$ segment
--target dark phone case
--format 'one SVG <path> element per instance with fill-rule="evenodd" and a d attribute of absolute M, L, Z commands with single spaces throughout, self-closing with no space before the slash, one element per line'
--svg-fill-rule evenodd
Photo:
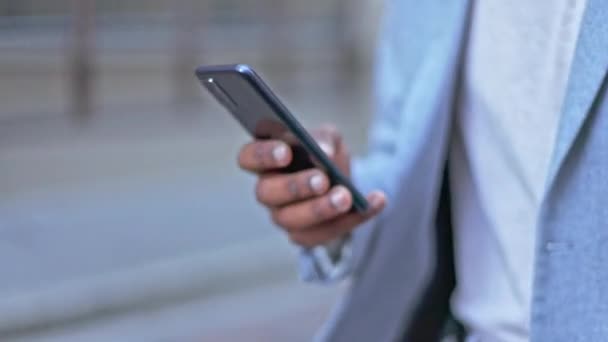
<path fill-rule="evenodd" d="M 339 184 L 347 187 L 353 196 L 353 206 L 356 211 L 365 212 L 368 208 L 368 204 L 366 199 L 354 186 L 351 182 L 324 153 L 313 138 L 282 103 L 265 83 L 254 71 L 251 67 L 241 64 L 235 65 L 203 66 L 196 69 L 196 74 L 200 81 L 207 87 L 204 83 L 209 77 L 220 79 L 225 74 L 237 75 L 246 81 L 272 110 L 275 117 L 279 119 L 297 139 L 305 150 L 324 168 L 333 184 Z M 226 99 L 220 99 L 212 92 L 214 96 L 247 129 L 252 136 L 256 137 L 256 133 L 243 124 L 243 118 L 239 118 L 239 114 L 235 111 L 230 109 Z M 292 172 L 297 170 L 292 169 L 287 170 Z"/>

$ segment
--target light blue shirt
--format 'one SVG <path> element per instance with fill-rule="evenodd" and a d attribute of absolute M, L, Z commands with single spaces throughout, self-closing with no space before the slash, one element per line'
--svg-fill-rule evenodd
<path fill-rule="evenodd" d="M 490 0 L 475 2 L 467 51 L 451 150 L 450 178 L 452 201 L 457 286 L 451 300 L 453 314 L 467 327 L 470 341 L 503 341 L 524 342 L 529 339 L 536 224 L 539 214 L 568 78 L 584 7 L 583 0 L 510 1 Z"/>

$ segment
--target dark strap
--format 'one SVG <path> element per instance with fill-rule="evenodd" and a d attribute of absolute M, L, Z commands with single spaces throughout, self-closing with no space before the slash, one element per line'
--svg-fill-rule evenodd
<path fill-rule="evenodd" d="M 446 167 L 436 219 L 436 267 L 430 282 L 423 295 L 413 315 L 413 320 L 407 324 L 402 341 L 439 341 L 442 337 L 446 322 L 450 319 L 450 306 L 449 301 L 455 285 L 455 275 L 453 259 L 453 251 L 450 195 L 448 179 L 448 172 Z"/>
<path fill-rule="evenodd" d="M 465 342 L 467 334 L 465 327 L 457 320 L 452 316 L 450 316 L 447 321 L 444 330 L 443 334 L 444 340 L 447 336 L 451 338 L 450 341 Z"/>

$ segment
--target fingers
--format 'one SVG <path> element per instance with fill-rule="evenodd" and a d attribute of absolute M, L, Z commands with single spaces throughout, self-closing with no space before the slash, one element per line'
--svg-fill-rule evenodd
<path fill-rule="evenodd" d="M 349 233 L 361 224 L 380 213 L 386 205 L 386 196 L 381 192 L 373 192 L 367 197 L 370 204 L 370 210 L 364 214 L 354 213 L 341 216 L 334 220 L 322 224 L 307 230 L 290 231 L 289 236 L 290 240 L 299 245 L 308 248 L 324 244 L 342 237 Z"/>
<path fill-rule="evenodd" d="M 327 194 L 311 200 L 301 202 L 281 208 L 272 210 L 272 219 L 278 225 L 289 231 L 293 231 L 302 230 L 332 219 L 349 211 L 352 205 L 352 197 L 349 191 L 343 186 L 336 186 Z"/>
<path fill-rule="evenodd" d="M 353 201 L 351 193 L 343 186 L 337 186 L 330 189 L 330 181 L 325 173 L 318 169 L 296 170 L 289 167 L 294 157 L 302 148 L 292 133 L 287 133 L 273 140 L 257 140 L 244 146 L 239 153 L 238 160 L 240 168 L 260 174 L 256 188 L 256 196 L 259 202 L 269 208 L 274 222 L 288 233 L 293 241 L 304 246 L 315 246 L 343 236 L 381 210 L 385 204 L 385 196 L 381 193 L 372 193 L 369 198 L 371 210 L 363 214 L 350 212 Z M 311 133 L 322 150 L 346 176 L 350 176 L 350 159 L 349 154 L 340 134 L 333 126 L 326 125 Z M 313 159 L 313 165 L 319 161 Z"/>
<path fill-rule="evenodd" d="M 239 166 L 243 169 L 254 172 L 262 172 L 287 166 L 291 162 L 292 156 L 292 152 L 288 145 L 279 141 L 267 140 L 269 141 L 255 141 L 245 145 L 241 150 L 238 157 Z"/>
<path fill-rule="evenodd" d="M 286 167 L 291 163 L 293 156 L 293 152 L 289 145 L 298 143 L 297 139 L 291 133 L 287 133 L 279 140 L 257 140 L 243 146 L 239 154 L 238 159 L 239 166 L 243 169 L 258 173 Z M 343 155 L 344 150 L 341 136 L 333 126 L 325 125 L 312 133 L 320 148 L 332 159 L 337 155 Z"/>
<path fill-rule="evenodd" d="M 329 188 L 330 182 L 326 175 L 318 169 L 313 169 L 290 174 L 277 174 L 261 176 L 256 187 L 256 196 L 259 202 L 269 207 L 277 207 L 318 196 L 326 193 Z"/>

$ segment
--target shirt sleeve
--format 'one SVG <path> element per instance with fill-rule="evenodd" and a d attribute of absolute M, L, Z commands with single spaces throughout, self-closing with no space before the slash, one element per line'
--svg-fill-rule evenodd
<path fill-rule="evenodd" d="M 341 239 L 332 241 L 324 245 L 310 248 L 299 247 L 299 274 L 302 281 L 313 282 L 325 284 L 329 284 L 337 282 L 345 278 L 349 275 L 352 268 L 352 245 L 349 236 Z"/>

